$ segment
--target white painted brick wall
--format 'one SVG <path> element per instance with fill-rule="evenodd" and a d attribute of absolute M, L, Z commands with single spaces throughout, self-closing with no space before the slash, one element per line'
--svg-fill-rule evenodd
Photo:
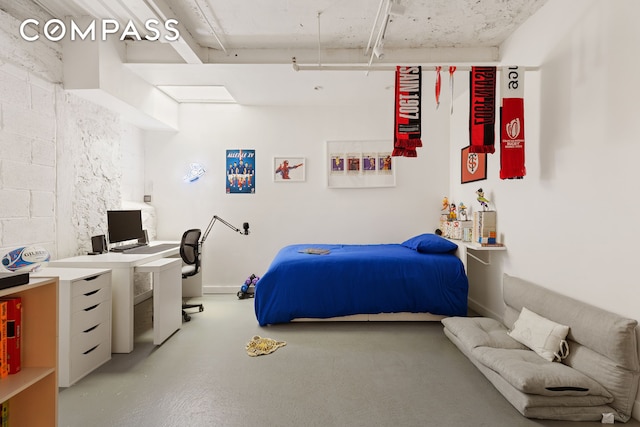
<path fill-rule="evenodd" d="M 31 139 L 21 135 L 17 135 L 2 131 L 1 120 L 0 121 L 0 160 L 11 161 L 21 161 L 31 156 L 32 146 Z M 2 109 L 2 104 L 0 101 L 0 112 Z M 0 79 L 3 77 L 0 73 Z"/>
<path fill-rule="evenodd" d="M 55 189 L 55 168 L 52 166 L 45 166 L 33 164 L 31 159 L 27 158 L 22 161 L 10 161 L 12 160 L 3 161 L 2 173 L 0 175 L 0 180 L 4 188 L 11 189 L 37 190 L 42 191 L 49 191 L 53 193 Z"/>
<path fill-rule="evenodd" d="M 18 27 L 23 18 L 32 17 L 45 21 L 48 16 L 30 0 L 12 0 L 0 6 L 0 248 L 36 244 L 49 250 L 54 259 L 81 254 L 91 249 L 90 236 L 106 233 L 106 210 L 121 208 L 122 192 L 137 198 L 143 191 L 144 157 L 141 132 L 124 123 L 120 115 L 62 90 L 62 54 L 60 45 L 42 38 L 37 42 L 26 42 L 19 37 Z M 123 181 L 122 140 L 127 144 L 127 179 Z"/>
<path fill-rule="evenodd" d="M 47 248 L 52 247 L 55 240 L 55 222 L 53 217 L 45 218 L 35 218 L 28 217 L 24 218 L 3 219 L 3 244 L 7 247 L 13 247 L 31 244 L 38 244 Z"/>
<path fill-rule="evenodd" d="M 2 61 L 18 65 L 23 70 L 44 79 L 48 82 L 61 83 L 63 75 L 62 71 L 61 52 L 60 45 L 42 38 L 37 42 L 26 42 L 19 36 L 19 25 L 25 18 L 35 18 L 43 22 L 51 18 L 32 1 L 22 0 L 3 1 L 0 10 L 0 45 Z"/>
<path fill-rule="evenodd" d="M 27 190 L 0 189 L 0 213 L 0 218 L 14 218 L 27 217 L 29 216 L 30 196 L 30 192 Z"/>
<path fill-rule="evenodd" d="M 55 193 L 50 192 L 31 191 L 31 202 L 30 209 L 32 217 L 40 217 L 47 218 L 55 216 Z"/>
<path fill-rule="evenodd" d="M 94 235 L 106 234 L 106 211 L 110 209 L 120 209 L 121 201 L 120 185 L 122 177 L 120 146 L 120 139 L 122 124 L 118 115 L 106 109 L 59 89 L 57 93 L 57 158 L 58 184 L 57 188 L 58 230 L 58 245 L 60 257 L 71 256 L 91 250 L 90 238 Z"/>
<path fill-rule="evenodd" d="M 11 247 L 34 244 L 45 246 L 54 256 L 56 251 L 55 198 L 56 181 L 55 136 L 56 131 L 55 114 L 55 102 L 50 102 L 46 107 L 46 87 L 51 93 L 54 85 L 48 84 L 17 65 L 1 62 L 0 67 L 0 164 L 0 247 Z M 33 108 L 34 93 L 38 101 L 37 110 Z M 37 90 L 32 90 L 34 81 L 38 83 Z M 7 47 L 0 47 L 3 52 Z"/>

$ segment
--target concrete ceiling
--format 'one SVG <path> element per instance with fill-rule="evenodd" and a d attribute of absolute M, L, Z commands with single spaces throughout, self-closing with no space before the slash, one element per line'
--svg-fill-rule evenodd
<path fill-rule="evenodd" d="M 179 22 L 180 40 L 170 43 L 128 40 L 124 62 L 128 68 L 153 85 L 225 85 L 239 103 L 248 105 L 353 104 L 353 93 L 367 93 L 373 103 L 386 96 L 393 84 L 391 66 L 398 64 L 453 65 L 500 63 L 499 46 L 525 21 L 545 4 L 547 0 L 247 0 L 238 1 L 218 0 L 33 0 L 55 18 L 88 16 L 95 19 L 116 19 L 124 24 L 132 20 L 140 29 L 147 18 L 165 19 L 174 18 Z M 372 47 L 380 33 L 384 35 L 384 58 L 373 55 Z M 383 31 L 387 8 L 394 7 Z M 302 70 L 294 71 L 293 58 Z M 400 14 L 395 14 L 397 5 L 402 9 Z M 364 71 L 349 71 L 358 68 Z"/>

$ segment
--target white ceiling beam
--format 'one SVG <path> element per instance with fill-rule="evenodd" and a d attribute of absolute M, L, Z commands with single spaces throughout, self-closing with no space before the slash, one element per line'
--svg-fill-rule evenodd
<path fill-rule="evenodd" d="M 180 37 L 177 41 L 169 43 L 184 60 L 187 64 L 200 64 L 205 62 L 206 58 L 206 49 L 200 46 L 191 35 L 185 26 L 177 18 L 174 13 L 164 0 L 143 0 L 151 8 L 158 17 L 162 21 L 172 18 L 178 21 L 177 27 L 180 33 Z"/>
<path fill-rule="evenodd" d="M 113 14 L 105 5 L 102 1 L 88 0 L 75 0 L 75 3 L 79 6 L 89 15 L 94 17 L 103 19 L 108 18 L 114 19 L 117 18 Z"/>
<path fill-rule="evenodd" d="M 176 19 L 178 23 L 177 28 L 180 33 L 180 37 L 177 41 L 165 43 L 177 52 L 184 62 L 191 64 L 201 64 L 206 61 L 207 56 L 206 49 L 202 48 L 193 38 L 185 26 L 181 24 L 171 9 L 164 0 L 75 0 L 75 4 L 81 8 L 85 14 L 102 19 L 108 18 L 123 21 L 132 20 L 138 27 L 143 27 L 145 22 L 150 19 L 155 19 L 160 22 L 164 22 L 169 19 Z M 163 28 L 158 28 L 161 32 Z"/>
<path fill-rule="evenodd" d="M 140 19 L 134 8 L 142 2 L 137 2 L 127 1 L 126 3 L 122 1 L 116 1 L 110 0 L 108 8 L 113 11 L 114 15 L 112 15 L 112 18 L 117 18 L 121 21 L 131 20 L 141 29 L 144 25 L 144 20 L 141 20 Z M 143 19 L 148 19 L 150 12 L 147 7 L 147 12 Z M 100 0 L 104 2 L 109 0 Z"/>

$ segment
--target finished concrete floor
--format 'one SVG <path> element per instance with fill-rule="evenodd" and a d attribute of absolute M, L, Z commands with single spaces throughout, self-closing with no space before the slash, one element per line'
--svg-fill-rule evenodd
<path fill-rule="evenodd" d="M 253 300 L 240 300 L 234 295 L 206 295 L 198 300 L 205 304 L 205 312 L 197 313 L 161 346 L 153 346 L 151 324 L 151 299 L 136 306 L 136 338 L 134 351 L 129 354 L 115 354 L 109 362 L 59 394 L 59 427 L 137 427 L 264 426 L 268 427 L 357 426 L 425 426 L 592 427 L 600 422 L 569 422 L 530 420 L 521 416 L 444 335 L 440 322 L 330 322 L 296 323 L 259 327 L 253 311 Z M 267 356 L 249 357 L 244 348 L 254 335 L 286 341 L 287 345 Z M 632 420 L 626 426 L 639 427 L 640 422 Z"/>

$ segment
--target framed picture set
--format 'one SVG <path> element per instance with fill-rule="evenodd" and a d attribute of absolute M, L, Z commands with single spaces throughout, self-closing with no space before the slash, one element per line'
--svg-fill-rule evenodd
<path fill-rule="evenodd" d="M 306 166 L 306 161 L 304 157 L 282 156 L 277 156 L 273 158 L 273 176 L 274 182 L 303 182 L 306 178 L 305 174 Z"/>
<path fill-rule="evenodd" d="M 469 150 L 469 145 L 461 150 L 461 182 L 462 184 L 486 179 L 487 175 L 487 153 L 471 153 Z"/>
<path fill-rule="evenodd" d="M 373 141 L 363 140 L 365 141 L 326 141 L 327 183 L 329 188 L 359 188 L 392 187 L 396 185 L 395 178 L 395 162 L 391 155 L 393 148 L 393 143 L 387 140 Z"/>

